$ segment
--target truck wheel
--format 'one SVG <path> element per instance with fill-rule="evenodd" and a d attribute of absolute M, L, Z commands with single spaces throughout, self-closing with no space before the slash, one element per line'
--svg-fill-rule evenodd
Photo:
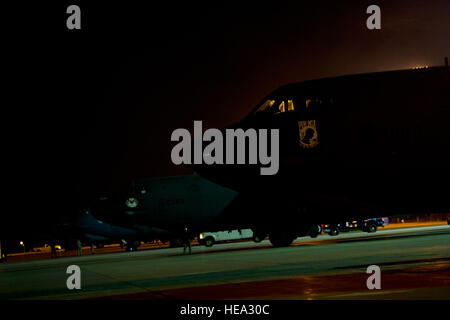
<path fill-rule="evenodd" d="M 315 225 L 311 226 L 311 227 L 309 231 L 309 234 L 311 238 L 315 238 L 320 234 L 322 230 L 320 229 L 322 229 L 320 225 Z"/>
<path fill-rule="evenodd" d="M 258 243 L 262 241 L 262 239 L 257 235 L 253 235 L 252 240 L 256 243 Z"/>
<path fill-rule="evenodd" d="M 332 236 L 337 236 L 339 233 L 339 229 L 336 227 L 331 227 L 330 230 L 329 235 Z"/>
<path fill-rule="evenodd" d="M 373 233 L 377 231 L 377 225 L 372 223 L 368 225 L 367 228 L 367 232 L 369 233 Z"/>
<path fill-rule="evenodd" d="M 212 247 L 215 241 L 213 237 L 208 237 L 206 238 L 205 238 L 204 242 L 206 247 Z"/>
<path fill-rule="evenodd" d="M 252 238 L 254 242 L 258 243 L 264 240 L 267 236 L 267 232 L 260 230 L 259 231 L 255 231 L 253 232 L 253 236 Z"/>
<path fill-rule="evenodd" d="M 271 243 L 274 247 L 283 247 L 290 246 L 295 238 L 297 238 L 292 233 L 288 232 L 285 232 L 277 231 L 275 232 L 271 232 L 269 236 L 269 239 Z"/>
<path fill-rule="evenodd" d="M 254 242 L 258 243 L 264 240 L 267 236 L 267 232 L 263 230 L 259 229 L 254 230 L 253 228 L 252 230 L 253 234 L 252 239 Z"/>

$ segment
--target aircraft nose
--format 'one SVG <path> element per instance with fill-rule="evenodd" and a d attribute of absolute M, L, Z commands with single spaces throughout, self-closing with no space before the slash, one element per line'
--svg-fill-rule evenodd
<path fill-rule="evenodd" d="M 279 163 L 278 148 L 273 146 L 271 132 L 265 131 L 263 136 L 258 129 L 249 127 L 247 123 L 242 122 L 225 127 L 225 128 L 206 131 L 201 142 L 201 149 L 194 145 L 192 156 L 192 167 L 195 172 L 204 177 L 212 181 L 237 190 L 244 188 L 254 181 L 258 180 L 261 175 L 274 174 L 268 171 L 277 172 Z"/>

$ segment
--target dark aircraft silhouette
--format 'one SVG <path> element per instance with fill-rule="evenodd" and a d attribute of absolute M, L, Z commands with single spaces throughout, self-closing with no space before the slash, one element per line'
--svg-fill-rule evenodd
<path fill-rule="evenodd" d="M 137 231 L 119 226 L 109 224 L 98 219 L 91 214 L 90 210 L 84 209 L 77 216 L 65 218 L 63 222 L 59 224 L 57 232 L 53 232 L 53 236 L 66 241 L 65 247 L 74 247 L 76 240 L 94 244 L 98 247 L 102 247 L 105 242 L 119 242 L 122 240 L 128 240 L 128 247 L 136 247 L 132 243 L 136 241 Z"/>
<path fill-rule="evenodd" d="M 93 216 L 115 226 L 119 226 L 133 231 L 126 235 L 128 241 L 159 239 L 168 240 L 191 238 L 201 232 L 251 228 L 259 240 L 268 235 L 274 246 L 289 246 L 296 237 L 306 235 L 319 224 L 378 217 L 450 212 L 450 66 L 353 75 L 315 80 L 285 85 L 268 95 L 241 121 L 226 128 L 278 129 L 280 134 L 279 171 L 274 175 L 260 175 L 261 165 L 193 165 L 195 175 L 136 181 L 126 193 L 92 207 Z"/>
<path fill-rule="evenodd" d="M 275 246 L 287 246 L 298 236 L 306 235 L 315 224 L 373 217 L 450 212 L 450 67 L 436 67 L 416 70 L 405 70 L 336 77 L 286 85 L 270 94 L 243 120 L 226 128 L 255 128 L 280 129 L 280 166 L 277 174 L 270 176 L 260 174 L 260 165 L 192 165 L 198 175 L 148 180 L 143 180 L 133 186 L 133 191 L 122 200 L 116 215 L 119 221 L 142 231 L 142 235 L 154 234 L 166 230 L 169 238 L 188 232 L 194 234 L 198 232 L 245 228 L 252 228 L 260 239 L 267 235 Z"/>
<path fill-rule="evenodd" d="M 275 244 L 288 244 L 301 230 L 301 223 L 305 226 L 323 221 L 335 221 L 339 219 L 430 213 L 444 213 L 450 211 L 450 74 L 450 67 L 439 67 L 355 75 L 309 81 L 284 86 L 269 94 L 245 119 L 227 128 L 271 128 L 280 130 L 280 168 L 278 174 L 271 176 L 261 176 L 258 165 L 198 165 L 193 167 L 197 172 L 210 180 L 238 191 L 242 196 L 264 206 L 253 217 L 257 229 L 271 234 Z"/>
<path fill-rule="evenodd" d="M 96 203 L 92 208 L 93 214 L 98 217 L 115 225 L 119 225 L 130 230 L 135 230 L 137 234 L 123 238 L 128 242 L 133 243 L 136 239 L 148 241 L 158 239 L 163 242 L 171 241 L 171 245 L 179 245 L 183 239 L 195 237 L 201 230 L 222 230 L 242 225 L 242 223 L 237 224 L 231 213 L 235 199 L 240 197 L 238 192 L 211 182 L 195 174 L 190 175 L 137 180 L 133 182 L 129 190 L 121 195 L 117 195 Z"/>

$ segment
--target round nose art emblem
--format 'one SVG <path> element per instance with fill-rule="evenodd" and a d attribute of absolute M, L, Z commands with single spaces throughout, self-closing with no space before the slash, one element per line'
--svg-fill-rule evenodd
<path fill-rule="evenodd" d="M 298 122 L 299 130 L 299 135 L 300 137 L 299 142 L 300 146 L 304 148 L 312 148 L 318 145 L 318 139 L 316 125 L 316 120 L 310 120 L 306 121 L 300 121 Z"/>
<path fill-rule="evenodd" d="M 132 208 L 133 208 L 137 207 L 138 203 L 138 200 L 136 198 L 132 198 L 132 197 L 128 199 L 127 199 L 125 203 L 127 207 Z"/>

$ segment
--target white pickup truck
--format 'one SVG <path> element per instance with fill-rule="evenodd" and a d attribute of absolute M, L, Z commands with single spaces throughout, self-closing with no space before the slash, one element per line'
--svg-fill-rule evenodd
<path fill-rule="evenodd" d="M 199 243 L 204 245 L 210 247 L 216 243 L 234 240 L 251 239 L 256 242 L 263 240 L 253 236 L 253 231 L 250 229 L 242 229 L 240 230 L 221 231 L 217 232 L 206 232 L 200 233 L 199 238 Z"/>

